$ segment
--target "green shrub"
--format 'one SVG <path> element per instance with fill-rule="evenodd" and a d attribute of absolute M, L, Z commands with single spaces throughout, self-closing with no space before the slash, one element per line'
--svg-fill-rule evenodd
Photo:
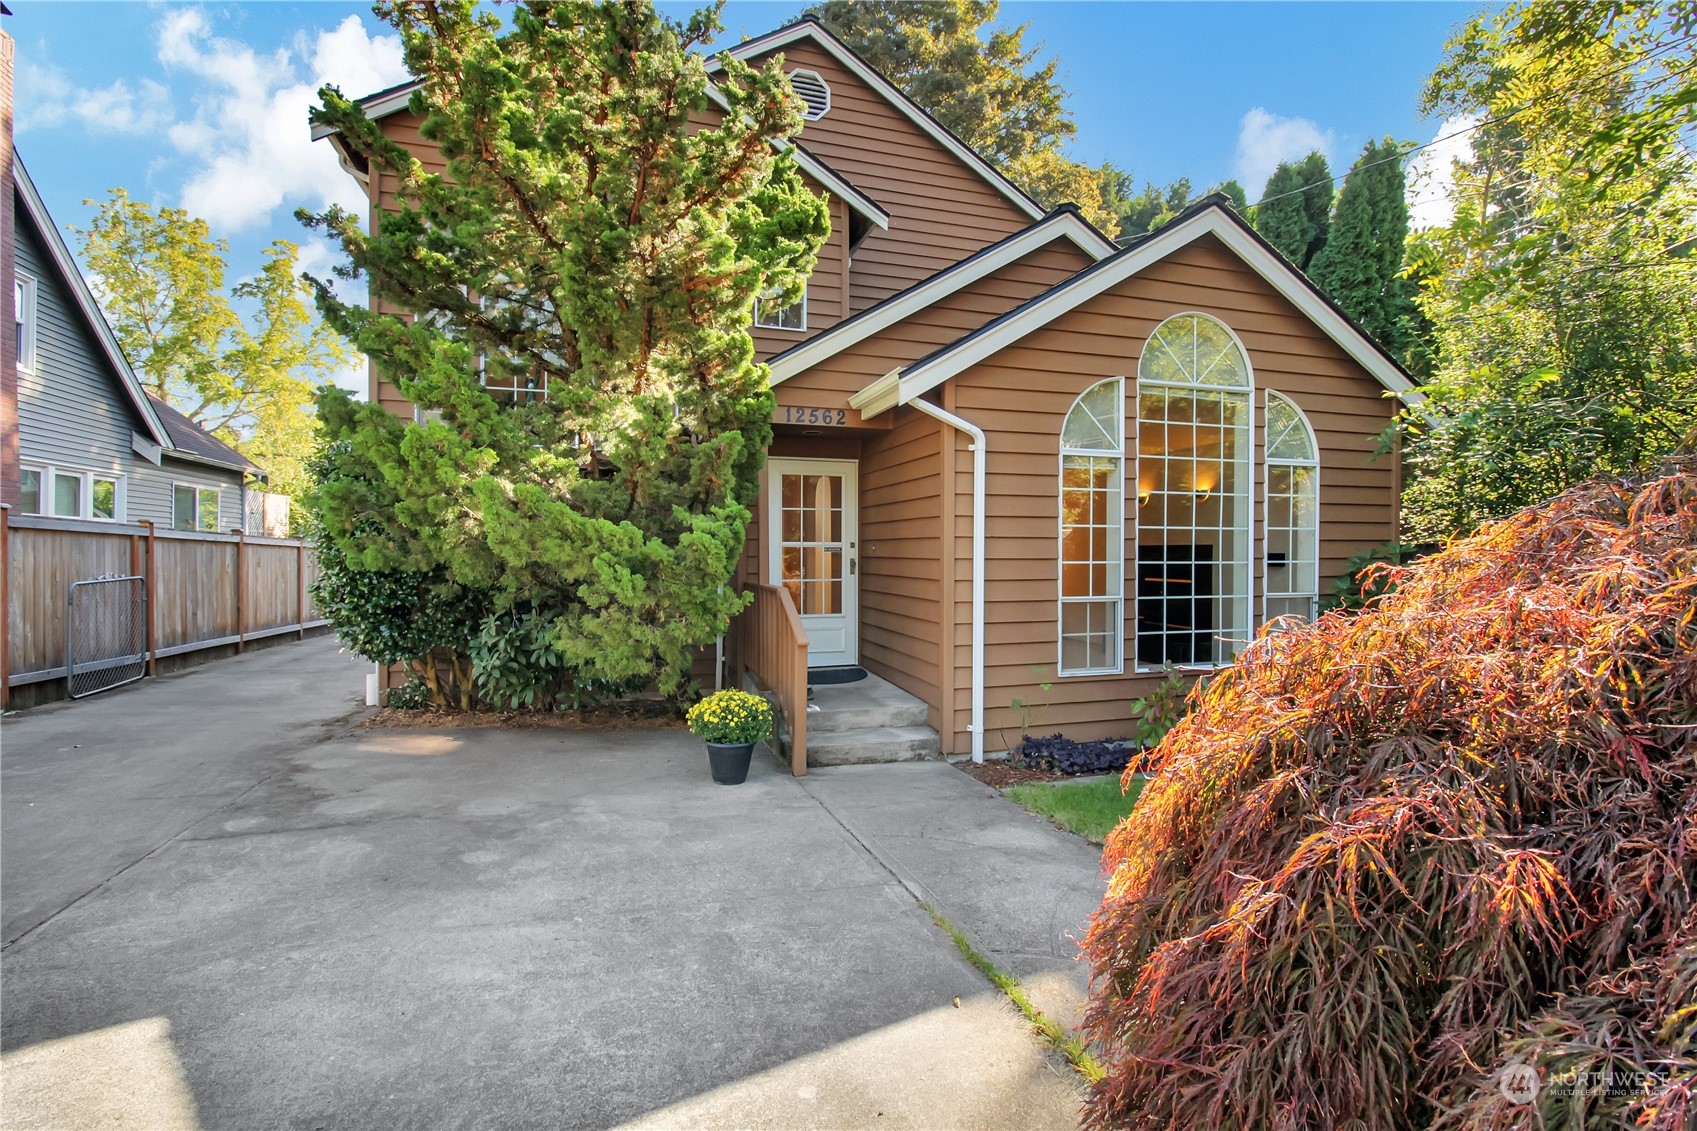
<path fill-rule="evenodd" d="M 1085 1029 L 1105 1052 L 1108 1070 L 1087 1101 L 1090 1128 L 1361 1128 L 1365 1130 L 1626 1127 L 1687 1131 L 1697 1110 L 1697 590 L 1697 463 L 1644 485 L 1594 484 L 1507 519 L 1391 575 L 1397 587 L 1359 613 L 1262 636 L 1211 682 L 1149 760 L 1151 776 L 1134 811 L 1106 840 L 1109 890 L 1084 945 L 1096 973 Z M 1517 1105 L 1509 1083 L 1531 1067 L 1543 1081 L 1534 1106 Z M 1607 1072 L 1617 1087 L 1606 1095 L 1582 1087 Z"/>
<path fill-rule="evenodd" d="M 408 711 L 422 710 L 432 705 L 432 695 L 430 689 L 423 679 L 413 673 L 401 687 L 389 689 L 386 705 L 394 709 Z"/>

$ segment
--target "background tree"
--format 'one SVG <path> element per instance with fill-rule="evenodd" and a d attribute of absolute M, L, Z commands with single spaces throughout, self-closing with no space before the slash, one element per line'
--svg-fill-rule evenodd
<path fill-rule="evenodd" d="M 205 221 L 173 208 L 156 209 L 113 188 L 88 229 L 75 229 L 97 299 L 137 374 L 151 392 L 248 456 L 268 474 L 274 489 L 298 495 L 306 486 L 304 463 L 313 446 L 313 393 L 351 357 L 343 341 L 319 320 L 310 303 L 311 289 L 296 272 L 298 246 L 282 239 L 268 246 L 258 275 L 225 288 L 227 243 L 213 239 Z"/>
<path fill-rule="evenodd" d="M 1409 246 L 1410 271 L 1422 281 L 1416 300 L 1433 326 L 1437 358 L 1424 411 L 1405 415 L 1411 482 L 1405 496 L 1405 519 L 1415 539 L 1441 538 L 1543 499 L 1592 475 L 1652 470 L 1697 427 L 1697 259 L 1679 253 L 1697 234 L 1697 178 L 1676 117 L 1642 116 L 1665 87 L 1665 62 L 1678 56 L 1689 66 L 1691 41 L 1675 23 L 1618 19 L 1616 7 L 1537 1 L 1473 20 L 1451 40 L 1446 61 L 1429 83 L 1425 105 L 1433 114 L 1477 113 L 1485 123 L 1472 134 L 1473 156 L 1453 169 L 1455 215 L 1450 225 L 1419 233 Z M 1583 41 L 1540 33 L 1552 19 L 1592 19 Z M 1659 119 L 1663 135 L 1626 140 L 1627 134 Z"/>
<path fill-rule="evenodd" d="M 312 115 L 396 185 L 396 209 L 371 236 L 356 217 L 334 208 L 307 221 L 334 234 L 374 295 L 404 315 L 349 305 L 320 283 L 318 305 L 431 420 L 414 426 L 327 389 L 319 404 L 335 457 L 313 499 L 326 536 L 351 568 L 427 575 L 434 592 L 484 595 L 467 677 L 484 699 L 512 702 L 557 683 L 655 678 L 664 691 L 679 688 L 696 647 L 720 636 L 745 599 L 731 584 L 771 429 L 772 397 L 749 335 L 754 299 L 797 300 L 829 229 L 827 209 L 768 142 L 798 132 L 798 103 L 776 59 L 757 71 L 725 55 L 715 84 L 727 107 L 717 125 L 697 130 L 691 118 L 710 111 L 710 84 L 699 48 L 720 29 L 712 9 L 679 24 L 635 3 L 516 5 L 509 22 L 461 3 L 385 2 L 377 10 L 401 32 L 408 68 L 424 82 L 411 101 L 447 169 L 429 173 L 333 87 Z"/>
<path fill-rule="evenodd" d="M 1142 192 L 1131 196 L 1128 187 L 1121 195 L 1119 218 L 1122 239 L 1155 231 L 1200 197 L 1192 198 L 1190 178 L 1180 177 L 1163 188 L 1147 181 Z M 1208 190 L 1203 196 L 1218 192 L 1227 195 L 1233 208 L 1241 214 L 1246 212 L 1247 204 L 1244 189 L 1234 180 L 1228 180 Z"/>
<path fill-rule="evenodd" d="M 996 24 L 1000 0 L 824 0 L 805 9 L 918 104 L 1047 208 L 1071 202 L 1110 237 L 1117 233 L 1117 170 L 1110 165 L 1094 168 L 1068 159 L 1061 150 L 1076 135 L 1076 126 L 1064 103 L 1068 94 L 1057 79 L 1057 59 L 1038 60 L 1042 44 L 1028 46 L 1024 38 L 1030 23 L 1010 27 Z"/>
<path fill-rule="evenodd" d="M 1279 164 L 1269 179 L 1255 208 L 1254 221 L 1257 230 L 1295 265 L 1306 270 L 1327 240 L 1333 196 L 1333 182 L 1325 156 L 1316 150 L 1298 162 Z"/>
<path fill-rule="evenodd" d="M 1410 323 L 1412 304 L 1408 281 L 1403 275 L 1404 249 L 1408 234 L 1406 187 L 1399 146 L 1389 138 L 1368 144 L 1352 167 L 1339 194 L 1326 242 L 1308 266 L 1312 280 L 1381 345 L 1400 358 L 1407 354 L 1413 333 Z"/>

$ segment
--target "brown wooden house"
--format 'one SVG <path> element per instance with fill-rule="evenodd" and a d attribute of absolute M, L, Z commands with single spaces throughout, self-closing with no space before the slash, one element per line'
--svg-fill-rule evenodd
<path fill-rule="evenodd" d="M 817 761 L 1002 751 L 1018 741 L 1023 722 L 1084 740 L 1126 733 L 1130 702 L 1171 666 L 1198 673 L 1228 663 L 1264 622 L 1279 616 L 1308 617 L 1349 556 L 1397 534 L 1399 465 L 1374 449 L 1411 383 L 1402 370 L 1218 198 L 1205 199 L 1156 231 L 1119 248 L 1068 207 L 1046 212 L 815 22 L 807 19 L 731 49 L 750 63 L 779 53 L 809 111 L 794 150 L 810 183 L 829 198 L 833 232 L 799 306 L 757 311 L 754 337 L 776 393 L 775 436 L 744 561 L 744 579 L 759 595 L 737 637 L 736 668 L 775 688 L 797 738 L 797 771 L 809 749 Z M 838 699 L 842 719 L 806 707 L 805 669 L 859 665 L 909 708 L 878 715 L 890 698 Z M 367 99 L 366 110 L 427 164 L 441 160 L 419 136 L 405 86 Z M 373 398 L 410 414 L 405 398 L 374 376 Z M 366 186 L 379 211 L 389 190 L 374 173 Z"/>

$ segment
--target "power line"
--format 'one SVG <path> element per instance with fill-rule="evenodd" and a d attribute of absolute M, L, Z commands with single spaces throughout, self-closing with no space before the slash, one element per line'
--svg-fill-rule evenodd
<path fill-rule="evenodd" d="M 1508 121 L 1528 111 L 1543 101 L 1553 97 L 1571 98 L 1572 90 L 1562 89 L 1549 91 L 1545 95 L 1532 98 L 1522 105 L 1496 116 L 1483 118 L 1472 125 L 1400 152 L 1395 156 L 1381 159 L 1356 167 L 1362 170 L 1393 162 L 1401 163 L 1418 153 L 1492 125 Z M 1340 179 L 1334 176 L 1257 200 L 1245 207 L 1257 207 L 1270 202 L 1305 193 L 1312 189 L 1336 183 Z M 1641 66 L 1645 59 L 1636 59 L 1626 65 L 1596 74 L 1593 79 L 1605 79 Z M 1673 77 L 1665 74 L 1657 82 Z"/>

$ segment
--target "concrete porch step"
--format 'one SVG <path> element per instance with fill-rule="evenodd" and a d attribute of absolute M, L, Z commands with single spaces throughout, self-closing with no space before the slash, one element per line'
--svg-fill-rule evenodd
<path fill-rule="evenodd" d="M 925 726 L 928 721 L 928 708 L 924 702 L 876 675 L 868 674 L 865 679 L 849 684 L 824 684 L 814 686 L 808 717 L 808 735 L 879 728 Z"/>
<path fill-rule="evenodd" d="M 936 731 L 926 725 L 881 726 L 816 732 L 811 728 L 818 715 L 809 716 L 808 766 L 819 767 L 926 760 L 940 758 L 940 739 Z M 791 750 L 786 734 L 784 744 L 785 757 Z"/>

